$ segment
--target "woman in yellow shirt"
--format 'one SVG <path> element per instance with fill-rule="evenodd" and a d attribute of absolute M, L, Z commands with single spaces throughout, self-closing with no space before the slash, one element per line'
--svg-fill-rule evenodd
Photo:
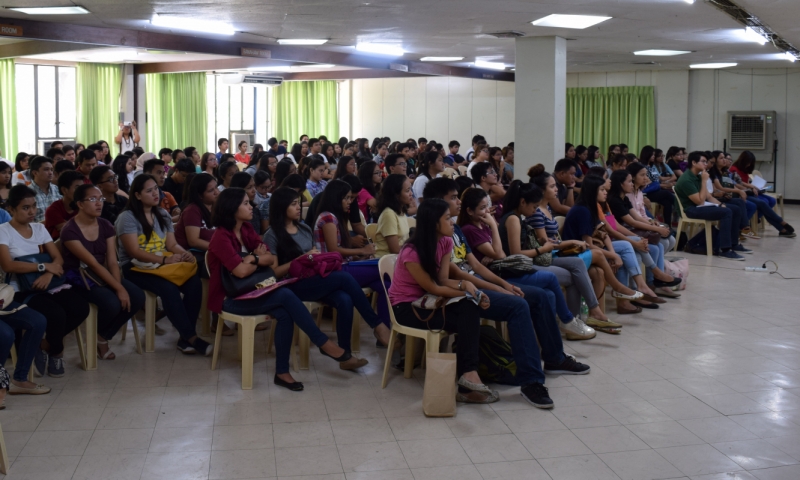
<path fill-rule="evenodd" d="M 406 213 L 414 201 L 412 194 L 412 181 L 404 175 L 392 174 L 385 179 L 377 200 L 377 210 L 381 212 L 378 220 L 375 240 L 377 257 L 389 254 L 398 254 L 403 243 L 409 238 L 409 228 Z"/>

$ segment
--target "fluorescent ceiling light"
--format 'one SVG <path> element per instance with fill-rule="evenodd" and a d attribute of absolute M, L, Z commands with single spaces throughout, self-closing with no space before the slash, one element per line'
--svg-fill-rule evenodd
<path fill-rule="evenodd" d="M 61 7 L 6 7 L 7 9 L 31 15 L 57 15 L 80 14 L 86 14 L 90 13 L 88 10 L 80 6 L 65 6 Z"/>
<path fill-rule="evenodd" d="M 737 30 L 743 39 L 763 45 L 767 43 L 767 39 L 760 32 L 756 30 L 751 27 L 747 27 L 743 30 Z"/>
<path fill-rule="evenodd" d="M 693 4 L 695 3 L 695 0 L 684 0 L 686 3 Z"/>
<path fill-rule="evenodd" d="M 428 57 L 422 57 L 419 61 L 428 62 L 448 62 L 459 61 L 464 59 L 464 57 L 457 57 L 455 56 L 451 57 L 443 56 L 439 57 L 435 56 Z"/>
<path fill-rule="evenodd" d="M 402 56 L 405 52 L 402 48 L 396 45 L 389 44 L 369 43 L 357 43 L 356 49 L 363 52 L 394 56 Z"/>
<path fill-rule="evenodd" d="M 188 30 L 196 33 L 199 32 L 224 35 L 232 35 L 237 33 L 231 25 L 219 22 L 203 20 L 181 18 L 176 16 L 165 17 L 154 14 L 151 20 L 151 24 L 156 26 L 178 30 Z"/>
<path fill-rule="evenodd" d="M 792 62 L 794 62 L 798 59 L 797 58 L 792 52 L 784 52 L 784 57 L 788 60 Z"/>
<path fill-rule="evenodd" d="M 723 68 L 734 67 L 738 65 L 737 63 L 709 63 L 705 64 L 696 64 L 690 65 L 690 68 L 695 69 L 718 69 Z"/>
<path fill-rule="evenodd" d="M 581 15 L 573 15 L 553 14 L 531 22 L 533 25 L 538 26 L 566 28 L 577 29 L 584 29 L 608 20 L 613 17 Z"/>
<path fill-rule="evenodd" d="M 649 50 L 645 50 L 633 52 L 634 55 L 643 56 L 673 56 L 687 54 L 692 52 L 688 51 L 666 50 L 654 49 Z"/>
<path fill-rule="evenodd" d="M 504 70 L 506 67 L 504 63 L 498 62 L 490 62 L 477 60 L 473 63 L 476 67 L 483 68 L 499 70 Z"/>
<path fill-rule="evenodd" d="M 324 44 L 329 40 L 325 39 L 277 39 L 278 43 L 282 45 L 320 45 Z"/>

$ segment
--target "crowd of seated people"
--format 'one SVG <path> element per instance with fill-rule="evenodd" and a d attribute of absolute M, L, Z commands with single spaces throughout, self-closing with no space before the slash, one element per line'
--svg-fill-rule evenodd
<path fill-rule="evenodd" d="M 145 292 L 155 293 L 178 336 L 176 348 L 185 355 L 210 356 L 216 347 L 199 336 L 195 325 L 200 312 L 201 278 L 209 280 L 208 308 L 214 315 L 213 327 L 231 336 L 233 329 L 216 321 L 219 313 L 272 316 L 276 347 L 275 384 L 297 392 L 305 387 L 290 374 L 288 361 L 295 324 L 343 370 L 358 370 L 369 362 L 352 354 L 351 335 L 356 310 L 373 331 L 378 348 L 387 346 L 391 334 L 390 308 L 399 324 L 419 329 L 442 329 L 457 334 L 457 401 L 469 403 L 494 403 L 500 398 L 478 375 L 481 318 L 507 323 L 521 396 L 538 408 L 553 408 L 544 375 L 587 375 L 591 368 L 564 352 L 562 340 L 591 340 L 600 332 L 619 335 L 623 327 L 603 309 L 606 288 L 610 286 L 619 316 L 662 307 L 681 296 L 672 289 L 682 281 L 668 273 L 665 256 L 677 245 L 673 227 L 676 200 L 687 217 L 719 221 L 715 255 L 736 261 L 752 251 L 741 243 L 760 238 L 750 228 L 750 218 L 757 213 L 784 237 L 795 237 L 794 229 L 773 211 L 774 199 L 751 184 L 756 157 L 744 151 L 735 163 L 726 152 L 690 152 L 677 146 L 664 151 L 645 145 L 637 157 L 624 145 L 611 145 L 605 157 L 598 147 L 566 144 L 564 157 L 549 172 L 540 164 L 529 169 L 529 181 L 514 180 L 514 144 L 493 147 L 479 134 L 463 157 L 457 140 L 445 145 L 422 138 L 400 142 L 385 138 L 329 141 L 304 135 L 294 144 L 270 138 L 266 147 L 239 142 L 236 155 L 229 153 L 229 139 L 218 139 L 219 152 L 200 153 L 195 147 L 160 150 L 157 155 L 141 150 L 135 124 L 121 126 L 115 142 L 122 151 L 113 158 L 105 141 L 73 146 L 54 143 L 44 156 L 19 153 L 13 163 L 0 160 L 0 265 L 16 295 L 0 319 L 0 358 L 7 359 L 15 342 L 18 358 L 12 377 L 0 366 L 0 394 L 47 394 L 51 388 L 27 380 L 31 367 L 35 377 L 64 375 L 64 337 L 85 321 L 91 304 L 98 306 L 97 357 L 110 362 L 116 358 L 108 343 L 144 305 Z M 272 267 L 277 280 L 288 277 L 292 261 L 307 254 L 337 252 L 344 260 L 340 271 L 303 278 L 256 299 L 240 301 L 225 294 L 221 275 L 245 278 L 261 267 Z M 336 342 L 322 333 L 302 302 L 318 302 L 337 310 Z M 455 299 L 424 321 L 412 303 L 426 294 Z M 531 266 L 525 274 L 504 275 L 499 266 L 513 257 Z M 377 258 L 396 255 L 394 279 L 380 277 Z M 152 273 L 165 265 L 181 266 L 183 274 L 167 277 Z M 377 294 L 377 307 L 374 311 L 364 292 Z M 659 204 L 661 219 L 652 211 Z"/>

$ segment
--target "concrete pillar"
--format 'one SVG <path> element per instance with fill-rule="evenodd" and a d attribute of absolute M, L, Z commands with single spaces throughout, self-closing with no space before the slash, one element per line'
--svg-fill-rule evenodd
<path fill-rule="evenodd" d="M 524 37 L 515 39 L 516 56 L 515 101 L 515 177 L 527 181 L 527 171 L 533 165 L 541 163 L 550 171 L 558 159 L 564 158 L 566 115 L 566 39 L 559 37 Z"/>

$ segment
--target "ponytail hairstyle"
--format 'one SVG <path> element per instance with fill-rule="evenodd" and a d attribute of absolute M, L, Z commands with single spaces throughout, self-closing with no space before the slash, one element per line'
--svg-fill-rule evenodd
<path fill-rule="evenodd" d="M 224 179 L 228 171 L 235 168 L 238 172 L 238 167 L 236 161 L 225 161 L 218 166 L 217 173 L 217 180 L 220 185 L 224 185 Z"/>
<path fill-rule="evenodd" d="M 505 197 L 502 203 L 504 207 L 505 212 L 513 211 L 519 208 L 523 199 L 527 203 L 540 203 L 544 197 L 543 190 L 534 184 L 528 183 L 524 183 L 520 180 L 514 180 L 510 185 Z M 462 205 L 462 210 L 465 208 Z"/>
<path fill-rule="evenodd" d="M 417 174 L 427 177 L 430 181 L 432 178 L 429 172 L 430 166 L 434 164 L 439 158 L 438 152 L 429 151 L 423 155 L 419 161 Z"/>
<path fill-rule="evenodd" d="M 350 235 L 346 228 L 348 223 L 348 214 L 341 205 L 345 198 L 352 190 L 351 185 L 342 180 L 331 180 L 321 194 L 321 199 L 314 214 L 314 218 L 318 217 L 321 212 L 329 212 L 337 218 L 340 235 L 341 247 L 346 248 L 350 248 Z"/>
<path fill-rule="evenodd" d="M 627 170 L 617 170 L 613 172 L 610 178 L 611 186 L 609 191 L 609 195 L 618 198 L 625 194 L 624 193 L 622 186 L 629 176 L 632 176 L 630 172 L 626 169 Z"/>
<path fill-rule="evenodd" d="M 631 175 L 632 179 L 635 179 L 640 171 L 647 168 L 644 165 L 638 162 L 635 162 L 627 166 L 627 172 Z M 634 180 L 634 189 L 635 191 L 640 189 L 640 187 L 637 187 Z"/>
<path fill-rule="evenodd" d="M 553 175 L 545 171 L 545 167 L 541 164 L 537 164 L 530 168 L 527 173 L 529 177 L 529 183 L 532 183 L 538 187 L 543 191 L 546 189 L 549 178 Z"/>
<path fill-rule="evenodd" d="M 292 236 L 286 229 L 286 211 L 295 200 L 303 201 L 301 195 L 293 189 L 288 187 L 280 187 L 274 192 L 270 198 L 269 210 L 270 228 L 274 233 L 277 240 L 277 253 L 280 265 L 298 257 L 304 253 Z M 299 221 L 294 221 L 295 226 L 299 226 Z"/>
<path fill-rule="evenodd" d="M 475 210 L 478 206 L 488 195 L 482 188 L 468 188 L 462 193 L 461 200 L 462 204 L 457 220 L 457 224 L 462 227 L 472 223 L 471 217 L 468 211 L 470 209 Z"/>
<path fill-rule="evenodd" d="M 131 185 L 129 197 L 127 204 L 124 211 L 131 211 L 134 216 L 141 226 L 145 239 L 145 243 L 149 242 L 151 236 L 153 231 L 153 226 L 149 223 L 144 211 L 144 207 L 140 199 L 135 195 L 142 192 L 147 181 L 151 180 L 157 184 L 157 182 L 152 175 L 143 173 L 135 177 Z M 173 221 L 165 215 L 162 215 L 162 209 L 156 206 L 151 209 L 155 222 L 157 222 L 162 231 L 166 231 L 168 223 Z"/>
<path fill-rule="evenodd" d="M 78 201 L 83 201 L 87 195 L 87 191 L 93 188 L 99 190 L 97 186 L 93 184 L 81 184 L 75 191 L 73 195 L 73 200 L 68 207 L 74 211 L 78 209 L 77 204 Z M 101 196 L 102 198 L 102 191 Z"/>
<path fill-rule="evenodd" d="M 426 198 L 422 203 L 417 211 L 417 223 L 414 233 L 402 248 L 414 248 L 419 256 L 420 264 L 425 272 L 429 275 L 432 281 L 436 283 L 438 277 L 437 273 L 439 264 L 436 254 L 438 245 L 438 237 L 437 228 L 440 218 L 449 211 L 449 205 L 446 201 L 436 198 Z"/>
<path fill-rule="evenodd" d="M 306 159 L 311 158 L 311 159 L 304 168 L 302 172 L 303 177 L 307 180 L 310 178 L 310 171 L 325 165 L 324 159 L 317 157 L 306 157 Z"/>
<path fill-rule="evenodd" d="M 184 192 L 185 202 L 186 206 L 193 204 L 197 206 L 201 213 L 202 219 L 208 228 L 212 228 L 211 212 L 205 205 L 203 201 L 203 197 L 207 188 L 209 183 L 216 182 L 215 178 L 211 175 L 207 173 L 201 173 L 195 175 L 188 184 L 188 190 Z"/>
<path fill-rule="evenodd" d="M 601 187 L 604 186 L 606 181 L 603 178 L 594 176 L 585 176 L 581 189 L 581 193 L 576 202 L 576 206 L 580 205 L 585 207 L 589 210 L 593 224 L 596 225 L 599 223 L 598 210 L 598 193 Z"/>

